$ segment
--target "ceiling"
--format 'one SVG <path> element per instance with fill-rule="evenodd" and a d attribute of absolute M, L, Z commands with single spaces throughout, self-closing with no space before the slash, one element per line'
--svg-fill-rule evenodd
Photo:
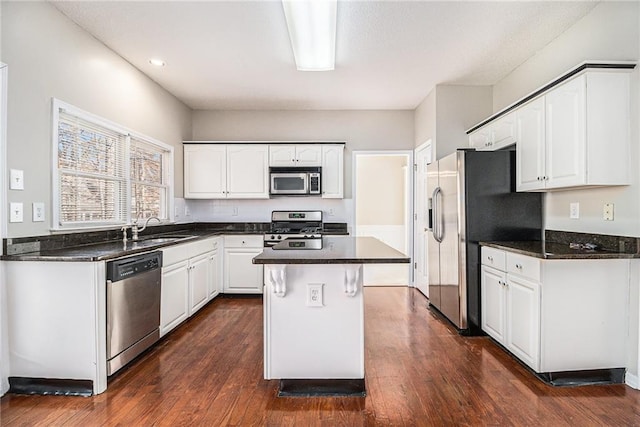
<path fill-rule="evenodd" d="M 55 7 L 91 34 L 193 109 L 257 110 L 270 109 L 292 110 L 395 109 L 415 109 L 436 84 L 493 85 L 567 29 L 591 10 L 598 3 L 593 1 L 543 2 L 517 1 L 338 1 L 337 21 L 336 66 L 335 71 L 303 72 L 296 70 L 281 3 L 277 0 L 237 1 L 52 1 Z M 158 69 L 147 62 L 153 57 L 163 58 L 167 66 Z"/>

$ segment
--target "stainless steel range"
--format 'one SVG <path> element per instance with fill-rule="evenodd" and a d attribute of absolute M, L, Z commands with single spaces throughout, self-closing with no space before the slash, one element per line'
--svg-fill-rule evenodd
<path fill-rule="evenodd" d="M 292 238 L 301 239 L 320 239 L 322 236 L 323 225 L 322 220 L 322 211 L 273 211 L 271 217 L 271 224 L 270 231 L 264 235 L 264 247 L 270 247 L 286 239 Z"/>

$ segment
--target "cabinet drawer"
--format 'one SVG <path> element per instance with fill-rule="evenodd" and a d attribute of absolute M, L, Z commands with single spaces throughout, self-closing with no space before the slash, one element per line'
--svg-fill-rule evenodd
<path fill-rule="evenodd" d="M 163 267 L 169 266 L 181 261 L 187 260 L 190 256 L 190 247 L 191 243 L 186 243 L 167 247 L 162 249 L 163 257 Z"/>
<path fill-rule="evenodd" d="M 189 247 L 189 256 L 191 257 L 200 255 L 204 253 L 209 252 L 218 248 L 219 244 L 220 238 L 210 238 L 201 240 L 191 243 Z"/>
<path fill-rule="evenodd" d="M 532 257 L 511 253 L 507 252 L 506 256 L 507 270 L 508 273 L 519 275 L 535 281 L 540 281 L 540 276 L 541 264 L 539 259 Z"/>
<path fill-rule="evenodd" d="M 263 239 L 263 235 L 225 235 L 224 238 L 224 246 L 227 247 L 241 248 L 242 247 L 249 247 L 260 248 L 264 246 Z"/>
<path fill-rule="evenodd" d="M 505 260 L 506 258 L 505 251 L 489 247 L 482 247 L 481 254 L 481 264 L 489 266 L 497 269 L 503 271 L 507 268 L 505 266 L 506 264 Z"/>

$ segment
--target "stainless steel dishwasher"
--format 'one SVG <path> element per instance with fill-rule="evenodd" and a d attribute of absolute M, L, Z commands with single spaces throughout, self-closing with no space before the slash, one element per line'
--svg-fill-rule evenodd
<path fill-rule="evenodd" d="M 107 375 L 112 375 L 159 339 L 161 280 L 162 252 L 158 251 L 115 260 L 107 263 Z"/>

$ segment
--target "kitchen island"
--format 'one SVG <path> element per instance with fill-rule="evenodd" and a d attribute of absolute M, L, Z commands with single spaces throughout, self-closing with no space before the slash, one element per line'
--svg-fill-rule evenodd
<path fill-rule="evenodd" d="M 280 395 L 300 395 L 305 396 L 328 395 L 365 396 L 364 369 L 364 337 L 363 264 L 410 263 L 410 258 L 373 237 L 324 237 L 319 239 L 288 239 L 271 248 L 267 248 L 252 260 L 256 264 L 264 264 L 264 379 L 280 379 Z"/>

